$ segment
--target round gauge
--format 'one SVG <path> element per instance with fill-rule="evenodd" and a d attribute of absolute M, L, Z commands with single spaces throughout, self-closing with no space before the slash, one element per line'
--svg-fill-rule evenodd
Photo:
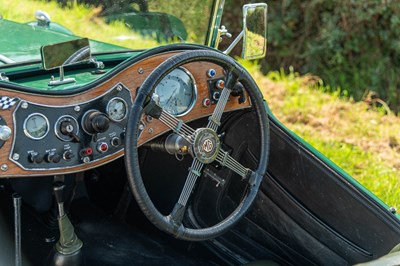
<path fill-rule="evenodd" d="M 166 111 L 176 116 L 182 116 L 188 113 L 193 107 L 197 97 L 197 91 L 195 82 L 191 74 L 186 70 L 182 68 L 177 68 L 165 76 L 160 82 L 155 89 L 155 93 L 159 96 L 160 102 L 161 107 Z"/>
<path fill-rule="evenodd" d="M 121 98 L 117 97 L 112 99 L 108 102 L 106 109 L 107 114 L 111 120 L 116 121 L 120 121 L 124 119 L 127 115 L 127 109 L 128 111 L 127 103 Z"/>
<path fill-rule="evenodd" d="M 25 119 L 23 126 L 24 133 L 30 138 L 35 140 L 39 140 L 45 137 L 49 131 L 49 123 L 47 117 L 42 114 L 38 113 L 34 113 L 30 115 Z"/>

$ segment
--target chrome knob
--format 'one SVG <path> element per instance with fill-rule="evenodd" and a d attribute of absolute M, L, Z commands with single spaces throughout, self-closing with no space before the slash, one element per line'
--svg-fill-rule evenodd
<path fill-rule="evenodd" d="M 4 141 L 8 140 L 11 136 L 11 130 L 8 126 L 2 125 L 0 127 L 0 140 Z"/>

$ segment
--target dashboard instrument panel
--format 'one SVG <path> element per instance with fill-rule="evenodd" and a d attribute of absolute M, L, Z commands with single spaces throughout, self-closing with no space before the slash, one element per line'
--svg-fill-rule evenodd
<path fill-rule="evenodd" d="M 149 74 L 161 63 L 177 52 L 168 52 L 152 56 L 132 64 L 113 76 L 108 77 L 107 81 L 89 90 L 72 95 L 55 95 L 35 94 L 0 88 L 0 97 L 14 100 L 15 104 L 11 105 L 7 108 L 0 109 L 0 121 L 3 129 L 11 130 L 11 135 L 5 140 L 0 141 L 0 178 L 63 174 L 87 170 L 104 164 L 122 156 L 124 152 L 124 135 L 130 109 L 134 101 L 137 90 Z M 159 95 L 161 107 L 185 122 L 191 121 L 211 115 L 218 100 L 217 94 L 224 77 L 223 69 L 217 65 L 212 63 L 199 61 L 187 64 L 174 70 L 166 75 L 158 84 L 154 92 Z M 156 119 L 143 117 L 141 127 L 142 131 L 139 140 L 139 145 L 149 141 L 170 130 L 165 125 Z M 251 107 L 251 103 L 246 94 L 244 99 L 239 101 L 234 97 L 228 101 L 225 111 L 229 111 Z M 42 77 L 45 84 L 47 77 Z"/>

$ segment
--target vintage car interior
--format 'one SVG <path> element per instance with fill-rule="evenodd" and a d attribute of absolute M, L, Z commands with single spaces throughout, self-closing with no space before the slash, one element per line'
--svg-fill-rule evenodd
<path fill-rule="evenodd" d="M 396 215 L 373 195 L 350 178 L 336 166 L 281 124 L 268 109 L 267 102 L 275 99 L 264 99 L 252 76 L 233 58 L 217 50 L 204 45 L 176 43 L 139 51 L 124 50 L 101 54 L 91 54 L 88 47 L 99 44 L 80 38 L 42 47 L 41 56 L 43 67 L 31 67 L 32 63 L 0 66 L 0 133 L 0 235 L 3 240 L 0 265 L 12 265 L 18 253 L 24 265 L 323 265 L 346 265 L 370 261 L 389 253 L 400 241 L 400 223 Z M 73 52 L 64 57 L 54 57 L 66 50 L 66 45 L 74 45 Z M 220 1 L 215 1 L 213 8 L 218 10 Z"/>

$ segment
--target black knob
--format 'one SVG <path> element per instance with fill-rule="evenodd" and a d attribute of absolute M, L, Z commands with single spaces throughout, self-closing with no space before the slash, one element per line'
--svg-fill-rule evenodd
<path fill-rule="evenodd" d="M 70 151 L 65 151 L 63 154 L 63 159 L 67 161 L 72 160 L 70 159 L 74 158 L 74 154 Z"/>
<path fill-rule="evenodd" d="M 117 147 L 121 145 L 122 143 L 121 139 L 117 137 L 113 137 L 111 140 L 111 145 L 115 147 Z"/>
<path fill-rule="evenodd" d="M 55 182 L 54 185 L 53 189 L 56 200 L 58 204 L 63 203 L 64 201 L 64 192 L 65 184 L 63 182 L 59 181 L 57 182 Z"/>
<path fill-rule="evenodd" d="M 43 155 L 42 155 L 39 153 L 30 153 L 28 157 L 28 161 L 32 163 L 41 163 L 43 160 Z"/>
<path fill-rule="evenodd" d="M 90 134 L 93 134 L 105 132 L 109 127 L 110 123 L 109 119 L 105 114 L 98 111 L 89 111 L 84 117 L 83 125 L 86 132 Z"/>
<path fill-rule="evenodd" d="M 45 159 L 47 162 L 52 163 L 50 162 L 56 163 L 60 162 L 61 158 L 62 157 L 58 154 L 54 152 L 49 152 L 51 153 L 46 154 Z"/>

